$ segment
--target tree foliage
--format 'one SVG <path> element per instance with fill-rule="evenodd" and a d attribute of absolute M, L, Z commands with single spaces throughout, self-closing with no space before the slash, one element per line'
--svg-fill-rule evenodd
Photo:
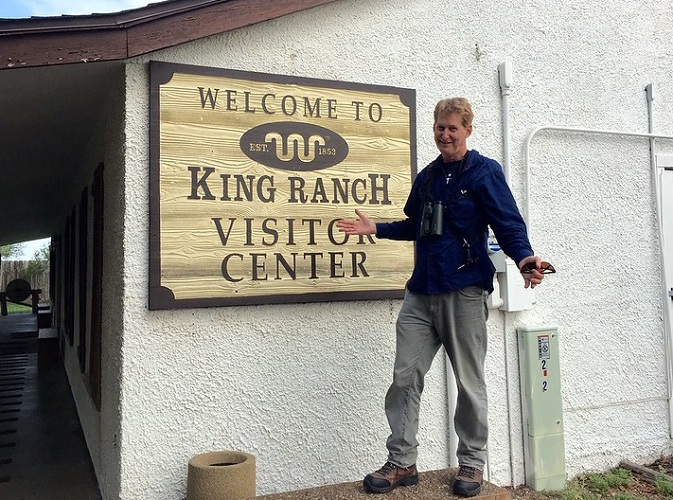
<path fill-rule="evenodd" d="M 15 243 L 17 244 L 0 245 L 0 258 L 9 258 L 17 256 L 21 254 L 23 250 L 23 244 L 19 243 Z"/>
<path fill-rule="evenodd" d="M 22 274 L 25 279 L 47 271 L 49 266 L 49 258 L 50 252 L 48 243 L 37 250 L 34 254 L 27 267 L 23 270 Z"/>

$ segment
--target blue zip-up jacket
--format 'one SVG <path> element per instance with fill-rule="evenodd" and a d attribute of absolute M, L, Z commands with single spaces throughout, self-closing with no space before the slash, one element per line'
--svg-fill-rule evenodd
<path fill-rule="evenodd" d="M 478 286 L 491 293 L 493 289 L 494 266 L 488 256 L 487 240 L 489 224 L 502 250 L 517 263 L 522 259 L 534 254 L 528 238 L 525 224 L 498 162 L 482 155 L 477 150 L 469 150 L 448 187 L 443 172 L 443 160 L 441 155 L 417 175 L 404 208 L 407 219 L 388 223 L 377 223 L 377 238 L 415 241 L 415 266 L 407 287 L 412 293 L 425 294 L 448 293 L 469 286 Z M 420 236 L 423 206 L 426 201 L 434 202 L 441 201 L 444 207 L 443 235 Z"/>

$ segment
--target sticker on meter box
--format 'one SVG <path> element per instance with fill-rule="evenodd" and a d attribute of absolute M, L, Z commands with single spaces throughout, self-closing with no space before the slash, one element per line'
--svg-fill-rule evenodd
<path fill-rule="evenodd" d="M 539 359 L 550 359 L 550 342 L 549 335 L 539 335 L 538 338 L 538 351 Z"/>

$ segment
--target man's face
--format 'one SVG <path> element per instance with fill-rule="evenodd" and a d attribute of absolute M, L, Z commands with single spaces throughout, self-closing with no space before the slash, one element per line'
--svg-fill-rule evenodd
<path fill-rule="evenodd" d="M 472 126 L 466 127 L 462 124 L 462 117 L 457 113 L 452 113 L 438 117 L 437 121 L 434 125 L 434 134 L 435 142 L 445 162 L 456 161 L 460 160 L 467 152 L 467 139 L 471 134 L 472 130 Z"/>

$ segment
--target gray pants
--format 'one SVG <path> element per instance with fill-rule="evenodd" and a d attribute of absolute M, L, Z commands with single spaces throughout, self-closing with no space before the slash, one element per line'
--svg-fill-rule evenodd
<path fill-rule="evenodd" d="M 389 454 L 388 460 L 402 468 L 416 463 L 418 442 L 419 405 L 426 375 L 440 346 L 444 344 L 457 382 L 458 393 L 454 425 L 459 440 L 457 450 L 459 464 L 484 470 L 488 432 L 487 415 L 487 394 L 484 373 L 484 363 L 487 346 L 486 322 L 488 315 L 486 301 L 488 292 L 478 287 L 467 287 L 456 292 L 433 295 L 418 295 L 407 291 L 397 321 L 397 342 L 393 381 L 386 395 L 385 402 L 386 413 L 391 430 L 387 443 Z"/>

